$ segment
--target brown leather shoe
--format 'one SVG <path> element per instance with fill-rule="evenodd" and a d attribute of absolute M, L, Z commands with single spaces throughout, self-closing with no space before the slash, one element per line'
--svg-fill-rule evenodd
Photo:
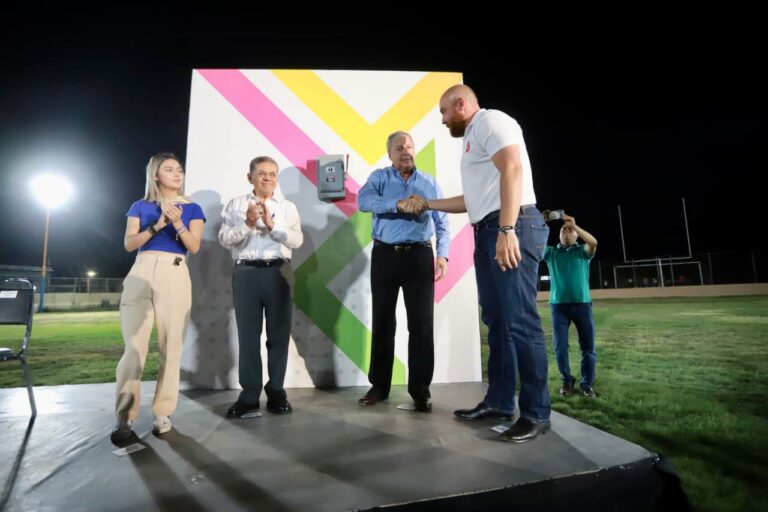
<path fill-rule="evenodd" d="M 371 406 L 388 399 L 388 396 L 381 396 L 377 391 L 372 388 L 361 398 L 358 400 L 358 404 L 362 406 Z"/>
<path fill-rule="evenodd" d="M 565 383 L 564 383 L 560 390 L 560 394 L 564 396 L 571 396 L 574 392 L 574 388 L 576 380 L 574 377 L 572 377 Z"/>

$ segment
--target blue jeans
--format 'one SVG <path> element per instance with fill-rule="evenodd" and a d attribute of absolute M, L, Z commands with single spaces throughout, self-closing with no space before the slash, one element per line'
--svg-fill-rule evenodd
<path fill-rule="evenodd" d="M 518 268 L 502 272 L 495 261 L 498 230 L 498 219 L 478 222 L 475 226 L 475 248 L 474 259 L 479 299 L 482 310 L 482 320 L 489 327 L 488 342 L 490 351 L 488 363 L 488 375 L 489 387 L 483 403 L 503 413 L 512 414 L 515 409 L 516 370 L 520 376 L 521 385 L 519 404 L 521 416 L 531 420 L 548 420 L 550 415 L 550 399 L 547 387 L 547 352 L 541 322 L 536 306 L 537 282 L 539 263 L 546 245 L 549 229 L 536 207 L 523 207 L 520 213 L 515 229 L 520 245 L 521 259 Z"/>
<path fill-rule="evenodd" d="M 571 321 L 575 324 L 578 335 L 578 340 L 581 351 L 581 374 L 580 387 L 594 387 L 596 359 L 594 323 L 591 303 L 563 303 L 563 304 L 550 304 L 553 329 L 553 346 L 558 368 L 562 376 L 564 384 L 573 379 L 570 369 L 568 349 L 568 333 Z"/>

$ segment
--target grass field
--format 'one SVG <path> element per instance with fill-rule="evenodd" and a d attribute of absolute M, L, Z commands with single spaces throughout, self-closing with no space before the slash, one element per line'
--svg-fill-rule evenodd
<path fill-rule="evenodd" d="M 97 312 L 51 313 L 38 314 L 34 317 L 29 356 L 34 385 L 50 385 L 114 382 L 116 364 L 122 354 L 124 347 L 119 324 L 119 315 L 117 311 L 99 311 Z M 22 372 L 8 363 L 0 366 L 0 387 L 23 386 Z M 8 347 L 12 341 L 23 336 L 24 326 L 0 326 L 0 345 Z M 148 356 L 143 379 L 148 380 L 156 379 L 159 359 L 154 341 Z"/>
<path fill-rule="evenodd" d="M 697 509 L 711 511 L 768 510 L 768 297 L 732 297 L 597 301 L 594 306 L 598 345 L 597 398 L 589 399 L 578 396 L 563 398 L 556 393 L 561 385 L 550 349 L 550 385 L 554 409 L 667 456 L 679 471 L 685 489 Z M 49 385 L 114 381 L 114 368 L 122 350 L 117 311 L 83 313 L 51 313 L 36 316 L 30 357 L 35 385 Z M 0 365 L 0 387 L 22 386 L 21 372 L 11 364 Z M 16 327 L 0 327 L 0 345 L 8 346 L 9 338 L 22 332 Z M 154 380 L 157 369 L 157 354 L 152 350 L 144 377 Z M 547 339 L 552 339 L 547 306 L 541 308 Z M 572 338 L 572 368 L 578 368 L 577 342 Z M 488 352 L 483 344 L 484 361 Z"/>

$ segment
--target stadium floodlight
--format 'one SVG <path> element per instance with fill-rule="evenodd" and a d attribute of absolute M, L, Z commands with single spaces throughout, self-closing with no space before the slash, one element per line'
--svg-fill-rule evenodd
<path fill-rule="evenodd" d="M 65 177 L 55 174 L 43 174 L 34 177 L 30 184 L 33 193 L 37 200 L 43 205 L 46 210 L 46 216 L 42 267 L 41 274 L 40 297 L 38 312 L 42 312 L 44 307 L 44 297 L 47 274 L 47 261 L 48 243 L 50 220 L 50 211 L 67 203 L 73 195 L 74 190 L 70 182 Z"/>

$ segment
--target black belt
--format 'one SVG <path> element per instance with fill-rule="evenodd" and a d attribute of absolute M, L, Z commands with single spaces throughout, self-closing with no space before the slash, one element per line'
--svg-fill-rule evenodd
<path fill-rule="evenodd" d="M 242 266 L 265 267 L 278 267 L 286 262 L 282 259 L 263 259 L 251 260 L 239 259 L 235 261 L 235 266 Z"/>
<path fill-rule="evenodd" d="M 482 219 L 476 223 L 473 224 L 474 228 L 477 229 L 482 228 L 494 223 L 498 224 L 498 220 L 500 216 L 500 210 L 496 210 L 488 214 Z M 524 214 L 525 210 L 532 207 L 535 207 L 535 204 L 530 204 L 526 205 L 520 205 L 520 214 Z"/>
<path fill-rule="evenodd" d="M 421 242 L 413 242 L 393 244 L 389 244 L 378 240 L 374 240 L 374 246 L 380 246 L 384 247 L 391 248 L 397 251 L 406 251 L 412 248 L 417 247 L 431 247 L 431 242 L 427 241 Z"/>

